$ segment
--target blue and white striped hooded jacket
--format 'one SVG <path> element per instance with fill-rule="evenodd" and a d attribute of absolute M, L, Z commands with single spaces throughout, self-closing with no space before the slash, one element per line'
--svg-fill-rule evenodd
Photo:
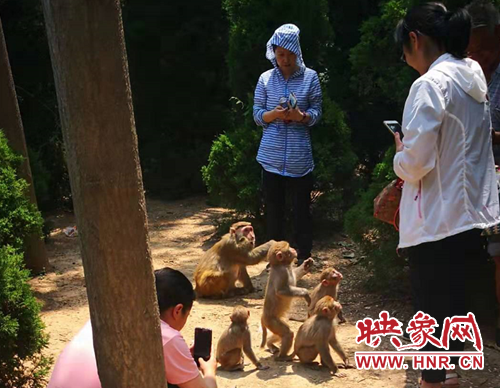
<path fill-rule="evenodd" d="M 258 125 L 263 127 L 263 134 L 257 156 L 257 160 L 266 171 L 277 174 L 290 177 L 301 177 L 309 173 L 314 169 L 310 133 L 310 127 L 316 124 L 320 119 L 322 112 L 322 97 L 319 79 L 315 71 L 306 67 L 302 57 L 299 39 L 300 30 L 294 24 L 285 24 L 277 29 L 267 44 L 266 58 L 270 60 L 274 68 L 265 72 L 260 76 L 255 91 L 253 113 L 254 120 Z M 282 97 L 288 98 L 291 92 L 295 92 L 300 110 L 309 114 L 311 118 L 307 124 L 292 122 L 287 123 L 278 119 L 270 123 L 265 123 L 262 117 L 265 112 L 273 110 L 278 104 Z M 276 60 L 273 45 L 279 46 L 289 50 L 296 54 L 298 70 L 286 80 L 279 69 Z"/>

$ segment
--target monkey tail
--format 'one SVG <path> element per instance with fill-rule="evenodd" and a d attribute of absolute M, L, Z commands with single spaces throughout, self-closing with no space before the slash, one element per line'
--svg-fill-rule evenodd
<path fill-rule="evenodd" d="M 261 319 L 262 338 L 262 339 L 260 347 L 263 348 L 265 347 L 267 340 L 267 329 L 263 321 L 263 319 Z"/>

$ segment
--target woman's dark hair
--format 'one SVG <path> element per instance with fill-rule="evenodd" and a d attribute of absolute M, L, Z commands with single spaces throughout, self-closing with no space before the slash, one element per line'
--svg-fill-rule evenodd
<path fill-rule="evenodd" d="M 396 28 L 394 35 L 397 44 L 401 50 L 409 45 L 409 36 L 410 32 L 425 35 L 431 38 L 443 49 L 457 58 L 461 59 L 466 57 L 467 48 L 469 41 L 471 25 L 471 18 L 468 12 L 464 9 L 459 9 L 454 12 L 449 12 L 443 4 L 431 2 L 414 7 L 410 9 L 404 19 L 400 20 Z"/>
<path fill-rule="evenodd" d="M 179 304 L 183 304 L 183 312 L 185 313 L 191 309 L 196 296 L 191 283 L 184 274 L 171 268 L 165 267 L 165 268 L 154 271 L 155 277 L 156 289 L 159 308 L 160 313 Z"/>

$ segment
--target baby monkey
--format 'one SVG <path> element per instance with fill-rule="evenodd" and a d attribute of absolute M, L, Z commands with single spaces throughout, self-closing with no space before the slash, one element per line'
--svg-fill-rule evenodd
<path fill-rule="evenodd" d="M 339 377 L 345 377 L 341 374 L 337 374 L 338 368 L 331 355 L 329 346 L 331 346 L 342 359 L 347 367 L 348 361 L 345 353 L 341 346 L 338 342 L 335 333 L 335 329 L 333 325 L 333 321 L 335 317 L 341 309 L 341 305 L 330 296 L 325 296 L 317 302 L 312 315 L 298 330 L 294 346 L 294 355 L 297 355 L 302 363 L 313 363 L 319 353 L 321 360 L 321 364 L 328 367 L 332 375 Z"/>
<path fill-rule="evenodd" d="M 270 368 L 267 366 L 263 366 L 257 359 L 252 349 L 251 342 L 251 335 L 248 326 L 247 321 L 250 315 L 250 311 L 241 306 L 236 306 L 231 315 L 231 323 L 221 336 L 218 342 L 216 354 L 216 359 L 221 365 L 221 370 L 231 371 L 244 370 L 244 353 L 259 370 L 264 370 Z"/>
<path fill-rule="evenodd" d="M 322 298 L 327 295 L 338 301 L 338 293 L 339 285 L 344 276 L 334 268 L 327 268 L 321 273 L 320 280 L 320 284 L 312 291 L 311 296 L 311 303 L 309 307 L 308 313 L 308 317 L 312 316 L 315 309 L 316 303 Z M 338 318 L 340 323 L 345 323 L 346 321 L 343 316 L 342 311 L 339 311 Z"/>

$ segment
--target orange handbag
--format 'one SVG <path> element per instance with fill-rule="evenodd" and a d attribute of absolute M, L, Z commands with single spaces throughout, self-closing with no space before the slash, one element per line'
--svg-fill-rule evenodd
<path fill-rule="evenodd" d="M 374 200 L 374 217 L 382 221 L 390 224 L 394 226 L 396 230 L 399 230 L 399 209 L 404 181 L 399 178 L 397 178 L 387 185 L 378 195 Z"/>

